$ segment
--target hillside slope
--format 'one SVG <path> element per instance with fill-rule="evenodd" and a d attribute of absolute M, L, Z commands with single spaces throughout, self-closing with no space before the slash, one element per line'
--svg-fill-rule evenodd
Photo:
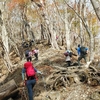
<path fill-rule="evenodd" d="M 32 61 L 35 67 L 42 72 L 43 72 L 43 75 L 39 75 L 38 73 L 38 79 L 37 83 L 34 88 L 34 92 L 35 98 L 34 100 L 100 100 L 100 86 L 97 81 L 93 81 L 89 83 L 89 79 L 91 79 L 91 77 L 89 75 L 90 71 L 92 73 L 96 73 L 95 71 L 91 71 L 91 69 L 86 69 L 83 64 L 83 66 L 81 66 L 81 68 L 76 65 L 76 66 L 67 67 L 65 60 L 65 58 L 63 54 L 64 52 L 64 50 L 55 50 L 51 48 L 45 48 L 43 47 L 38 49 L 40 50 L 39 56 L 39 60 L 37 61 L 34 60 L 34 56 L 32 59 L 33 59 Z M 24 59 L 18 63 L 17 68 L 13 73 L 10 73 L 4 82 L 5 83 L 12 79 L 14 79 L 17 85 L 19 86 L 22 81 L 21 74 L 21 70 L 23 66 L 23 64 L 26 60 Z M 100 80 L 100 76 L 98 74 L 98 76 Z M 15 100 L 21 100 L 19 99 L 21 98 L 17 99 Z"/>

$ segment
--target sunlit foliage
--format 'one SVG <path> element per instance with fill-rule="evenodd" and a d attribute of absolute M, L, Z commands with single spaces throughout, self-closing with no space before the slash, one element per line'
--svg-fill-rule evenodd
<path fill-rule="evenodd" d="M 26 4 L 26 3 L 30 1 L 28 0 L 10 0 L 10 2 L 8 4 L 9 10 L 10 10 L 14 9 L 17 5 L 21 5 L 22 6 Z"/>

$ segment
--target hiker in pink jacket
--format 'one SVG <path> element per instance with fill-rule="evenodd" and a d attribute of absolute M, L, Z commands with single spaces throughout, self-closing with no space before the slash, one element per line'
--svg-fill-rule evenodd
<path fill-rule="evenodd" d="M 39 51 L 37 47 L 36 49 L 32 50 L 33 53 L 35 57 L 35 60 L 38 60 L 38 55 Z"/>

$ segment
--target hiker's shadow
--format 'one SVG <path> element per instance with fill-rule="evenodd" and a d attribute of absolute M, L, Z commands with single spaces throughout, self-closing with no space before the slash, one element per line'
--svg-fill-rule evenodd
<path fill-rule="evenodd" d="M 65 63 L 63 67 L 65 67 L 66 69 L 66 67 L 78 66 L 78 63 L 76 62 L 73 63 L 72 62 L 70 66 L 68 66 L 67 62 L 66 65 Z"/>
<path fill-rule="evenodd" d="M 79 63 L 76 62 L 72 63 L 72 66 L 78 66 L 78 64 Z"/>

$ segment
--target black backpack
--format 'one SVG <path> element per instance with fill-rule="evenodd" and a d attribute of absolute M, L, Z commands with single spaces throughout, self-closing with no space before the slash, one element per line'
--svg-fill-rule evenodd
<path fill-rule="evenodd" d="M 72 57 L 72 52 L 69 52 L 69 56 Z"/>
<path fill-rule="evenodd" d="M 86 53 L 87 55 L 87 51 L 86 47 L 80 47 L 80 53 L 85 55 Z"/>

